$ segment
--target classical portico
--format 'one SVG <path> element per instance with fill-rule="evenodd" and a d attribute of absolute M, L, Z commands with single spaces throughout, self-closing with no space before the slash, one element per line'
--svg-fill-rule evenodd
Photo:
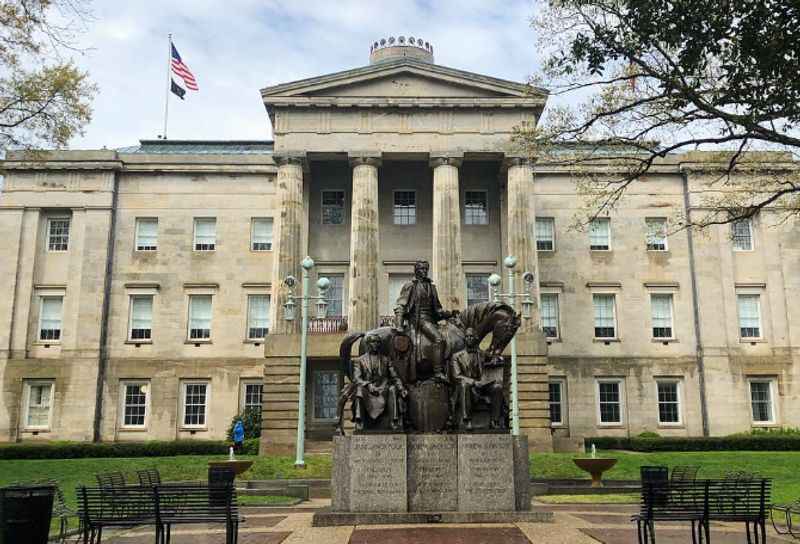
<path fill-rule="evenodd" d="M 530 86 L 439 66 L 433 62 L 433 48 L 423 40 L 408 38 L 373 43 L 368 66 L 262 89 L 262 96 L 274 130 L 277 175 L 276 258 L 273 265 L 272 329 L 266 343 L 264 418 L 265 447 L 291 444 L 295 433 L 299 337 L 296 324 L 286 325 L 280 314 L 285 295 L 279 280 L 289 274 L 300 275 L 300 262 L 307 253 L 318 262 L 317 274 L 332 277 L 343 294 L 341 316 L 328 334 L 310 335 L 309 356 L 333 368 L 343 332 L 374 329 L 391 314 L 392 286 L 411 273 L 414 258 L 427 257 L 445 309 L 464 309 L 468 302 L 468 278 L 479 281 L 495 271 L 507 277 L 501 265 L 503 255 L 514 254 L 520 259 L 516 272 L 533 271 L 538 281 L 536 246 L 532 241 L 535 220 L 532 165 L 516 155 L 511 139 L 515 125 L 537 122 L 547 94 Z M 520 331 L 519 346 L 521 426 L 535 449 L 551 449 L 547 407 L 548 375 L 545 344 L 535 315 Z"/>

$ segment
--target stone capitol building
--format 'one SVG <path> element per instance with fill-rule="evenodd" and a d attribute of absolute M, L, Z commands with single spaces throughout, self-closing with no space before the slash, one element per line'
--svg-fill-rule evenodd
<path fill-rule="evenodd" d="M 421 39 L 406 37 L 375 41 L 367 66 L 264 88 L 261 92 L 275 141 L 142 140 L 138 146 L 109 150 L 8 153 L 2 165 L 5 179 L 0 206 L 0 441 L 223 439 L 233 416 L 245 408 L 259 407 L 263 415 L 262 450 L 292 448 L 297 428 L 300 357 L 300 320 L 284 321 L 285 277 L 301 275 L 300 263 L 307 254 L 315 260 L 311 281 L 330 279 L 328 317 L 309 322 L 305 436 L 312 443 L 332 440 L 343 376 L 337 348 L 348 331 L 364 331 L 390 322 L 401 286 L 411 278 L 416 258 L 427 259 L 444 308 L 460 308 L 490 299 L 488 277 L 494 272 L 506 279 L 503 257 L 515 255 L 518 289 L 523 271 L 533 272 L 534 318 L 524 321 L 517 335 L 520 425 L 533 450 L 572 449 L 586 436 L 634 436 L 647 430 L 665 436 L 723 435 L 761 427 L 800 426 L 800 307 L 792 302 L 800 292 L 800 230 L 796 219 L 780 222 L 769 208 L 751 221 L 667 235 L 673 216 L 701 211 L 705 186 L 722 164 L 718 154 L 695 152 L 667 156 L 631 191 L 618 209 L 582 231 L 569 228 L 583 204 L 571 170 L 516 154 L 510 140 L 515 127 L 538 120 L 549 98 L 545 89 L 436 65 L 432 45 Z M 760 153 L 757 158 L 774 167 L 797 168 L 788 154 Z"/>

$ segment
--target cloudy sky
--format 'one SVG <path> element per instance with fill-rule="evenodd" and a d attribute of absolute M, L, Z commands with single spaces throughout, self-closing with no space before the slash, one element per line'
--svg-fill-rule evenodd
<path fill-rule="evenodd" d="M 437 64 L 524 82 L 534 69 L 537 57 L 529 21 L 533 12 L 533 0 L 223 0 L 136 0 L 130 1 L 94 0 L 94 17 L 82 42 L 90 49 L 78 60 L 101 89 L 94 103 L 94 120 L 72 144 L 72 148 L 120 147 L 162 134 L 169 32 L 181 55 L 198 79 L 200 92 L 188 93 L 185 101 L 170 97 L 169 139 L 271 139 L 271 129 L 258 92 L 262 87 L 365 65 L 368 61 L 369 44 L 381 37 L 403 35 L 421 37 L 434 45 Z"/>

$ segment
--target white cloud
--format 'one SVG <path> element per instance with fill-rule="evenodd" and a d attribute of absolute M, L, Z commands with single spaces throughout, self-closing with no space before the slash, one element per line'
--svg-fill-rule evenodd
<path fill-rule="evenodd" d="M 154 138 L 162 132 L 167 60 L 167 33 L 173 33 L 176 46 L 198 79 L 200 92 L 189 92 L 185 101 L 170 97 L 169 138 L 174 139 L 270 139 L 269 123 L 258 92 L 261 87 L 360 66 L 368 63 L 369 43 L 388 35 L 411 35 L 424 38 L 434 44 L 436 63 L 498 77 L 522 81 L 535 69 L 534 35 L 528 24 L 533 8 L 531 1 L 452 0 L 380 1 L 352 0 L 302 0 L 286 1 L 228 0 L 224 2 L 208 0 L 139 0 L 128 2 L 97 0 L 94 7 L 96 20 L 83 40 L 90 51 L 77 60 L 101 89 L 94 103 L 94 118 L 83 136 L 74 140 L 74 148 L 116 147 L 133 144 L 143 138 Z"/>

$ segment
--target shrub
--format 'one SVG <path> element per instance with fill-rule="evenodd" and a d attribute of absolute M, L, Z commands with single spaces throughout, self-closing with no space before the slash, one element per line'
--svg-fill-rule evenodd
<path fill-rule="evenodd" d="M 60 442 L 38 443 L 23 443 L 0 446 L 0 459 L 59 459 L 82 458 L 127 457 L 154 457 L 188 455 L 218 455 L 227 454 L 230 443 L 223 441 L 199 440 L 181 440 L 177 441 L 119 442 L 111 443 Z M 258 439 L 245 441 L 244 454 L 258 454 Z"/>
<path fill-rule="evenodd" d="M 661 437 L 655 438 L 633 437 L 594 437 L 586 438 L 585 442 L 589 448 L 593 442 L 598 449 L 613 450 L 626 450 L 644 452 L 673 451 L 800 451 L 800 435 L 789 433 L 759 433 L 757 434 L 744 434 L 721 437 Z"/>
<path fill-rule="evenodd" d="M 660 436 L 658 433 L 650 431 L 645 431 L 636 436 L 639 438 L 660 438 Z"/>
<path fill-rule="evenodd" d="M 261 411 L 256 408 L 247 408 L 240 414 L 234 416 L 227 432 L 227 439 L 233 441 L 233 429 L 237 421 L 241 420 L 244 426 L 244 434 L 245 440 L 249 439 L 258 438 L 261 436 Z"/>

